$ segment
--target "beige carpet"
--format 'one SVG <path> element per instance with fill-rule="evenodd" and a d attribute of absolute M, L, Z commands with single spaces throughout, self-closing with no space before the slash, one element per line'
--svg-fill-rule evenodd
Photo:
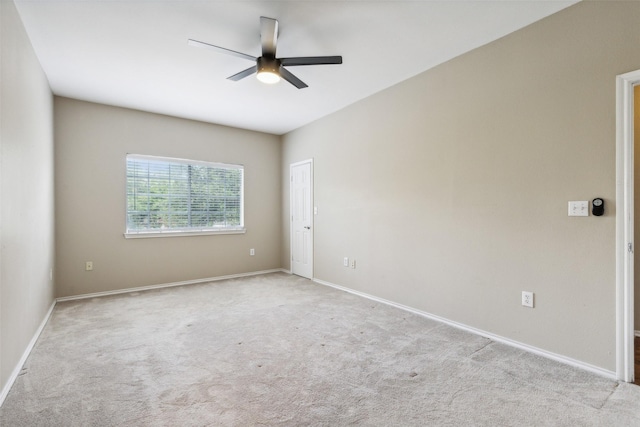
<path fill-rule="evenodd" d="M 281 273 L 59 304 L 0 411 L 0 426 L 26 426 L 422 426 L 640 426 L 640 387 L 610 380 L 520 351 L 412 314 Z"/>

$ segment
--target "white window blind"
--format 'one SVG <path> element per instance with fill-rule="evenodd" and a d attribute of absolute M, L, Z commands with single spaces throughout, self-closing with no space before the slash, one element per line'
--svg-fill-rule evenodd
<path fill-rule="evenodd" d="M 174 235 L 200 233 L 231 232 L 244 232 L 243 211 L 243 166 L 132 154 L 128 154 L 126 159 L 127 189 L 127 212 L 126 237 L 144 237 L 150 235 Z"/>

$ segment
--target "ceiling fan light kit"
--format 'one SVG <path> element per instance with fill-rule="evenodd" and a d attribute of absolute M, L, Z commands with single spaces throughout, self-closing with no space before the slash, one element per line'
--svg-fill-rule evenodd
<path fill-rule="evenodd" d="M 261 36 L 262 56 L 256 57 L 243 53 L 202 42 L 191 39 L 187 40 L 189 45 L 211 49 L 217 52 L 235 56 L 245 59 L 255 61 L 255 65 L 231 76 L 226 79 L 237 81 L 256 73 L 257 78 L 262 82 L 269 84 L 273 84 L 279 82 L 281 78 L 287 81 L 299 89 L 309 87 L 284 67 L 286 66 L 319 65 L 336 64 L 342 64 L 342 56 L 303 57 L 281 58 L 276 58 L 276 52 L 278 32 L 278 20 L 271 18 L 261 17 Z"/>
<path fill-rule="evenodd" d="M 277 83 L 281 80 L 280 73 L 280 64 L 278 60 L 269 58 L 261 57 L 257 59 L 257 79 L 262 82 L 268 84 L 273 84 Z"/>

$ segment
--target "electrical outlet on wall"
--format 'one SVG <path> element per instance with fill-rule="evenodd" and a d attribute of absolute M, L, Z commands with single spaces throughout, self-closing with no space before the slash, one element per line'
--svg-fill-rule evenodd
<path fill-rule="evenodd" d="M 522 291 L 522 306 L 533 308 L 534 306 L 534 293 L 532 292 Z"/>
<path fill-rule="evenodd" d="M 92 271 L 93 269 L 93 262 L 91 261 L 87 261 L 85 264 L 85 270 L 88 271 Z"/>

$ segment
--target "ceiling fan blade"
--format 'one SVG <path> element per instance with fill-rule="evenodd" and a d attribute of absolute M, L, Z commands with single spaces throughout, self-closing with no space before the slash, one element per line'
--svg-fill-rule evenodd
<path fill-rule="evenodd" d="M 188 39 L 188 44 L 191 46 L 206 48 L 217 52 L 231 55 L 245 59 L 255 61 L 257 58 L 253 56 L 239 52 L 217 46 L 202 42 L 191 39 Z"/>
<path fill-rule="evenodd" d="M 278 33 L 278 22 L 276 19 L 264 17 L 260 17 L 261 29 L 261 33 L 262 55 L 268 57 L 275 58 Z"/>
<path fill-rule="evenodd" d="M 299 89 L 303 89 L 309 86 L 303 82 L 290 72 L 283 67 L 281 66 L 279 70 L 280 75 L 283 79 L 287 81 Z"/>
<path fill-rule="evenodd" d="M 228 79 L 230 80 L 237 81 L 249 76 L 257 72 L 257 67 L 255 64 L 254 66 L 235 74 L 227 78 Z"/>
<path fill-rule="evenodd" d="M 319 57 L 304 57 L 282 58 L 278 58 L 283 66 L 290 66 L 313 65 L 340 64 L 342 64 L 342 56 L 323 56 Z"/>

